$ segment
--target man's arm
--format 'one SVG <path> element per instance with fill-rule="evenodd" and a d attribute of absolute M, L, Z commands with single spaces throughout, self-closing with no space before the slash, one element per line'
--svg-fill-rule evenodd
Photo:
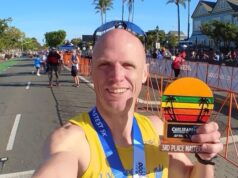
<path fill-rule="evenodd" d="M 78 165 L 78 161 L 75 157 L 75 156 L 70 153 L 64 152 L 59 152 L 61 153 L 56 153 L 50 156 L 48 160 L 45 161 L 36 171 L 33 176 L 33 178 L 66 178 L 64 177 L 71 178 L 76 178 L 77 176 Z"/>
<path fill-rule="evenodd" d="M 69 178 L 73 178 L 82 176 L 88 165 L 90 160 L 90 151 L 89 146 L 86 140 L 85 135 L 81 128 L 70 123 L 68 123 L 61 127 L 62 128 L 57 129 L 51 134 L 46 142 L 44 152 L 45 161 L 36 171 L 33 176 L 33 178 L 65 178 L 65 177 Z"/>

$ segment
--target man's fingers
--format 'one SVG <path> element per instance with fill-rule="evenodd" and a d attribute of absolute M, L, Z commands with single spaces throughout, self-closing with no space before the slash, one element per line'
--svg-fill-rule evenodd
<path fill-rule="evenodd" d="M 200 126 L 196 129 L 196 133 L 199 134 L 210 133 L 216 131 L 218 131 L 219 127 L 217 123 L 215 122 L 211 122 Z"/>
<path fill-rule="evenodd" d="M 191 137 L 191 139 L 193 142 L 204 143 L 208 142 L 209 144 L 209 142 L 212 143 L 219 143 L 220 141 L 220 136 L 221 136 L 220 132 L 216 131 L 208 134 L 196 134 Z"/>
<path fill-rule="evenodd" d="M 216 153 L 214 154 L 221 152 L 223 149 L 223 144 L 221 143 L 214 143 L 212 144 L 206 143 L 202 145 L 202 152 L 207 153 Z"/>
<path fill-rule="evenodd" d="M 223 144 L 221 143 L 217 143 L 215 144 L 203 144 L 202 147 L 202 152 L 204 153 L 199 153 L 199 155 L 202 159 L 207 160 L 209 160 L 216 156 L 217 154 L 223 150 Z"/>

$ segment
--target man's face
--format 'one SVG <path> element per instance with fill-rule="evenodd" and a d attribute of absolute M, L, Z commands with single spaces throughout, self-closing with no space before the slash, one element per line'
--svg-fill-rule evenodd
<path fill-rule="evenodd" d="M 92 77 L 94 84 L 96 95 L 96 104 L 101 106 L 105 109 L 107 109 L 113 112 L 120 112 L 127 111 L 132 108 L 134 109 L 134 105 L 137 98 L 141 89 L 142 83 L 146 81 L 147 70 L 145 62 L 145 55 L 144 50 L 142 45 L 136 37 L 129 33 L 123 30 L 115 30 L 104 37 L 96 46 L 94 50 L 93 59 Z"/>

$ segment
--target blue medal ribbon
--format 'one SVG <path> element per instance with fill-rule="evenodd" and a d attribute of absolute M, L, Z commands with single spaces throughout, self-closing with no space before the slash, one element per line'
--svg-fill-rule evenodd
<path fill-rule="evenodd" d="M 89 113 L 90 118 L 93 125 L 97 133 L 100 140 L 105 154 L 111 169 L 114 176 L 114 177 L 121 178 L 127 177 L 128 173 L 127 172 L 124 168 L 122 164 L 116 148 L 113 140 L 112 135 L 108 126 L 101 116 L 99 112 L 97 110 L 95 106 Z M 132 138 L 133 140 L 133 172 L 132 170 L 133 177 L 145 177 L 146 173 L 146 166 L 144 150 L 144 145 L 141 133 L 137 122 L 135 118 L 133 118 Z"/>

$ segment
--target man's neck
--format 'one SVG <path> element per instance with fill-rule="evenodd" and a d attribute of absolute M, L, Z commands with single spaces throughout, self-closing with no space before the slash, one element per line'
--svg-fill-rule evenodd
<path fill-rule="evenodd" d="M 132 144 L 131 134 L 132 130 L 133 116 L 134 112 L 119 113 L 107 112 L 101 108 L 99 107 L 97 107 L 97 109 L 100 114 L 109 127 L 112 134 L 113 139 L 115 144 L 121 146 L 128 146 Z"/>

